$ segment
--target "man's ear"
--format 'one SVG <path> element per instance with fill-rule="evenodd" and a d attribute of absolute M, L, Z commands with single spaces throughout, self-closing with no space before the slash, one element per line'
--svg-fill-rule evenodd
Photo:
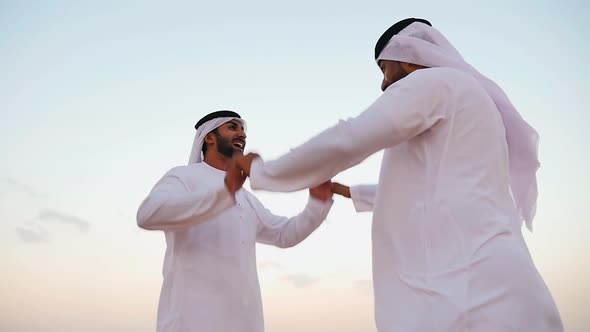
<path fill-rule="evenodd" d="M 205 143 L 210 144 L 210 145 L 215 143 L 214 135 L 212 131 L 205 136 L 204 141 Z"/>

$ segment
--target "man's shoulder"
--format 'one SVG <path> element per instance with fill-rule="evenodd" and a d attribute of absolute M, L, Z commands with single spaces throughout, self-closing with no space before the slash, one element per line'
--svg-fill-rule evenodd
<path fill-rule="evenodd" d="M 199 174 L 201 172 L 202 166 L 197 163 L 193 164 L 176 166 L 170 169 L 165 175 L 166 176 L 173 176 L 181 178 L 191 175 Z"/>
<path fill-rule="evenodd" d="M 434 67 L 432 68 L 427 68 L 414 71 L 411 76 L 418 80 L 429 80 L 429 81 L 442 83 L 462 81 L 469 81 L 471 82 L 475 79 L 470 75 L 460 70 L 448 67 Z"/>
<path fill-rule="evenodd" d="M 432 91 L 441 91 L 446 92 L 470 90 L 475 87 L 479 87 L 479 84 L 473 76 L 467 73 L 457 69 L 446 67 L 436 67 L 417 70 L 412 73 L 399 82 L 407 87 L 421 91 L 427 90 Z"/>

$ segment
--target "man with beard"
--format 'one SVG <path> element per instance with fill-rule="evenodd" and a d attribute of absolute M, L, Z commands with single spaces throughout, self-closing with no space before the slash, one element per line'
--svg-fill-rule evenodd
<path fill-rule="evenodd" d="M 226 166 L 234 154 L 242 154 L 246 144 L 245 123 L 237 113 L 230 111 L 218 111 L 207 115 L 196 123 L 197 132 L 188 165 L 173 168 L 163 176 L 140 206 L 137 215 L 137 222 L 140 228 L 164 231 L 167 245 L 163 269 L 163 283 L 158 311 L 157 332 L 211 331 L 222 332 L 262 332 L 264 328 L 261 298 L 256 266 L 255 242 L 259 242 L 285 248 L 294 246 L 311 234 L 325 219 L 332 204 L 332 195 L 329 181 L 310 189 L 310 198 L 303 212 L 292 218 L 277 216 L 273 214 L 251 193 L 241 188 L 246 176 L 238 172 L 226 172 Z"/>
<path fill-rule="evenodd" d="M 377 186 L 360 188 L 357 208 L 373 209 L 372 238 L 372 258 L 376 324 L 378 332 L 469 331 L 473 332 L 508 331 L 563 332 L 561 319 L 550 292 L 535 266 L 522 235 L 522 223 L 532 228 L 537 196 L 537 133 L 520 115 L 500 86 L 469 65 L 443 34 L 424 19 L 409 18 L 396 23 L 384 32 L 375 45 L 375 61 L 382 71 L 381 94 L 367 109 L 356 117 L 340 122 L 275 160 L 265 161 L 253 155 L 235 158 L 234 166 L 250 176 L 250 185 L 254 190 L 291 191 L 319 184 L 358 164 L 377 151 L 384 151 Z M 355 198 L 355 189 L 335 186 L 336 192 Z"/>

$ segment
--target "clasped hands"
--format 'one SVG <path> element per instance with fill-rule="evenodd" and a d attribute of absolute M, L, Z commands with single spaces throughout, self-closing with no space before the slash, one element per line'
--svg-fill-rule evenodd
<path fill-rule="evenodd" d="M 225 184 L 228 190 L 233 194 L 239 190 L 242 186 L 246 179 L 249 175 L 252 162 L 255 158 L 259 158 L 259 155 L 254 153 L 249 153 L 246 155 L 235 153 L 233 157 L 229 160 L 226 166 L 226 171 Z"/>

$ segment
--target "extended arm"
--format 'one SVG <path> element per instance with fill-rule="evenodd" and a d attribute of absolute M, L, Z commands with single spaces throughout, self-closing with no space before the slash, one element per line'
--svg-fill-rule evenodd
<path fill-rule="evenodd" d="M 251 200 L 259 220 L 259 224 L 257 236 L 257 241 L 263 243 L 272 245 L 283 248 L 291 247 L 299 243 L 309 236 L 326 218 L 333 202 L 331 198 L 330 186 L 329 182 L 310 190 L 310 196 L 307 204 L 304 210 L 296 216 L 291 218 L 275 215 L 267 209 L 251 194 L 248 198 Z"/>
<path fill-rule="evenodd" d="M 368 109 L 355 118 L 343 120 L 276 160 L 264 162 L 259 158 L 253 160 L 249 169 L 250 183 L 253 189 L 276 191 L 296 191 L 319 184 L 331 178 L 338 173 L 356 165 L 375 152 L 401 143 L 421 133 L 443 118 L 449 107 L 448 88 L 445 84 L 419 72 L 427 70 L 420 70 L 388 88 Z"/>

